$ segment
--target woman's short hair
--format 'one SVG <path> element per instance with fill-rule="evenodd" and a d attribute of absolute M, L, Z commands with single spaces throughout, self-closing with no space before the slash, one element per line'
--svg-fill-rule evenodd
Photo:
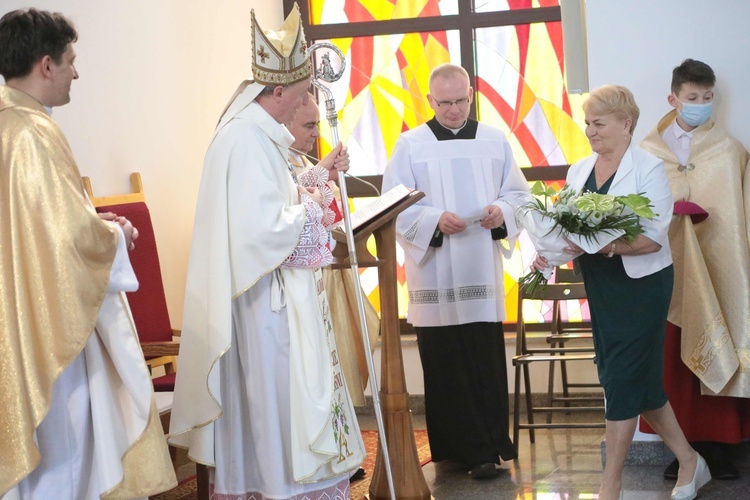
<path fill-rule="evenodd" d="M 584 111 L 600 115 L 614 114 L 619 119 L 623 120 L 631 119 L 630 133 L 632 134 L 636 126 L 640 112 L 633 95 L 627 88 L 617 85 L 605 85 L 592 91 L 584 103 L 583 106 Z"/>

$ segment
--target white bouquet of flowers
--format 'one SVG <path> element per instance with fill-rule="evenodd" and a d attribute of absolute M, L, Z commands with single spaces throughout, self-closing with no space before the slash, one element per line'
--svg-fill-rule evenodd
<path fill-rule="evenodd" d="M 553 188 L 545 186 L 540 180 L 531 187 L 531 194 L 537 197 L 534 200 L 519 207 L 516 213 L 518 220 L 526 230 L 538 253 L 546 259 L 551 266 L 543 272 L 534 269 L 518 281 L 525 290 L 532 292 L 540 285 L 546 284 L 555 266 L 561 265 L 571 260 L 572 256 L 563 250 L 568 247 L 567 238 L 588 253 L 594 253 L 612 241 L 619 238 L 630 241 L 643 232 L 640 222 L 640 218 L 651 219 L 657 215 L 652 211 L 649 199 L 640 194 L 632 194 L 623 196 L 605 195 L 591 192 L 575 191 L 567 184 L 558 192 Z"/>

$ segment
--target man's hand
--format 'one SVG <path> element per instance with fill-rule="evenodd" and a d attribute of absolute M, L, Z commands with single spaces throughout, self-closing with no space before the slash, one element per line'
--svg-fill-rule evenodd
<path fill-rule="evenodd" d="M 441 214 L 438 225 L 441 232 L 447 235 L 455 234 L 461 232 L 466 229 L 466 225 L 456 214 L 446 211 Z"/>
<path fill-rule="evenodd" d="M 339 143 L 336 147 L 323 158 L 318 164 L 319 165 L 325 168 L 329 171 L 329 180 L 338 180 L 338 172 L 341 171 L 345 172 L 349 169 L 350 161 L 348 152 L 348 148 L 341 143 Z"/>
<path fill-rule="evenodd" d="M 138 230 L 134 227 L 130 221 L 124 217 L 122 217 L 110 212 L 98 213 L 98 215 L 102 220 L 119 223 L 124 233 L 127 248 L 132 251 L 135 247 L 134 241 L 138 238 L 139 234 Z"/>
<path fill-rule="evenodd" d="M 306 195 L 312 198 L 314 202 L 321 206 L 323 201 L 323 195 L 317 187 L 310 187 L 298 186 L 298 190 L 301 195 Z"/>
<path fill-rule="evenodd" d="M 494 205 L 490 205 L 484 208 L 485 215 L 480 224 L 482 228 L 489 229 L 494 229 L 499 227 L 503 225 L 504 221 L 504 216 L 502 210 L 498 206 Z"/>

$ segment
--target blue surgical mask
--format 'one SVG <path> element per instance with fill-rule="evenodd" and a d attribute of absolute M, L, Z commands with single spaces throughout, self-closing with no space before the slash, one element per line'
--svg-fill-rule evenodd
<path fill-rule="evenodd" d="M 713 102 L 709 102 L 704 104 L 699 104 L 685 103 L 681 101 L 682 105 L 682 111 L 679 112 L 681 117 L 688 125 L 696 127 L 701 125 L 707 122 L 711 116 L 712 112 L 712 106 Z"/>

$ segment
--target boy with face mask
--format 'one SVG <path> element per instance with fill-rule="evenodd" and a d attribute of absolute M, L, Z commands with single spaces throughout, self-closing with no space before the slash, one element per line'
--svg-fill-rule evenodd
<path fill-rule="evenodd" d="M 746 176 L 749 156 L 744 146 L 722 129 L 711 119 L 715 79 L 714 71 L 704 62 L 688 59 L 673 70 L 672 88 L 667 100 L 673 108 L 646 137 L 640 146 L 664 160 L 675 203 L 674 215 L 670 229 L 670 241 L 675 269 L 675 281 L 665 341 L 664 385 L 671 404 L 684 433 L 695 449 L 706 459 L 713 477 L 717 479 L 736 479 L 739 475 L 732 461 L 732 445 L 750 437 L 750 321 L 750 256 L 748 238 L 750 219 L 750 178 Z M 664 472 L 665 478 L 677 478 L 678 466 L 676 460 Z M 641 431 L 652 432 L 642 421 Z"/>

